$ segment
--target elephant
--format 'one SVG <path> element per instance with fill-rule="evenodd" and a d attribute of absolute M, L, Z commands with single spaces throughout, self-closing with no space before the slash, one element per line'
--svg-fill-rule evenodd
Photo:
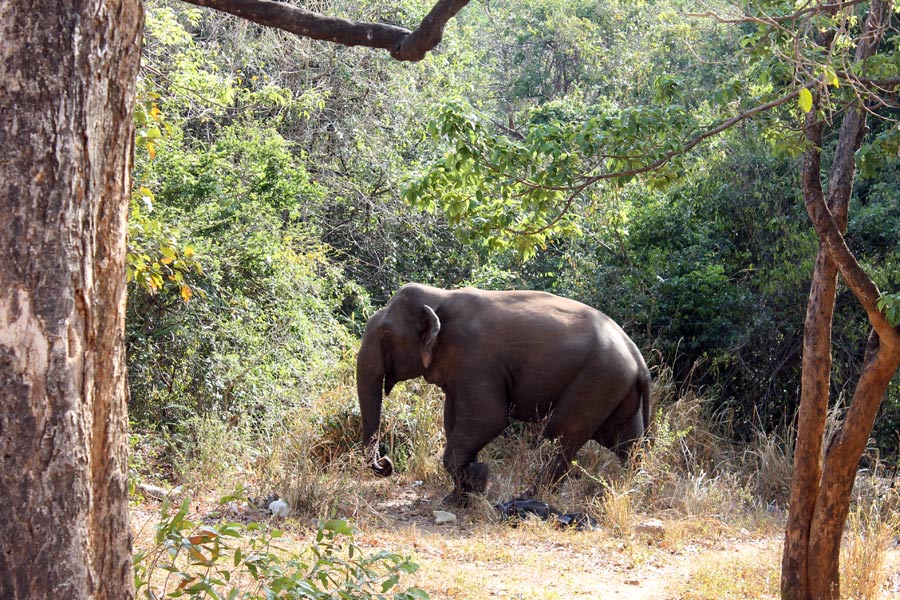
<path fill-rule="evenodd" d="M 382 391 L 388 395 L 397 382 L 420 377 L 440 387 L 445 395 L 443 422 L 447 439 L 442 462 L 455 486 L 444 502 L 465 506 L 474 494 L 485 492 L 488 481 L 488 467 L 477 460 L 480 450 L 505 429 L 509 419 L 544 423 L 542 436 L 557 441 L 553 455 L 539 475 L 536 485 L 557 486 L 567 473 L 581 446 L 593 438 L 625 460 L 636 441 L 643 436 L 650 422 L 650 374 L 641 352 L 619 325 L 603 313 L 580 302 L 539 291 L 488 291 L 469 287 L 449 290 L 408 282 L 367 321 L 357 359 L 357 388 L 361 415 L 363 448 L 373 457 L 370 466 L 377 475 L 389 476 L 394 468 L 389 458 L 379 456 L 376 433 L 381 419 Z"/>

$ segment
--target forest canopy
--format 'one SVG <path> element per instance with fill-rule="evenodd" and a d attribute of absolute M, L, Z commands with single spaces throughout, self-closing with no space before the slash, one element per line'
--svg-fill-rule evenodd
<path fill-rule="evenodd" d="M 670 368 L 678 385 L 705 389 L 715 400 L 709 411 L 728 415 L 735 438 L 790 426 L 797 408 L 804 310 L 817 244 L 798 186 L 804 87 L 775 109 L 752 115 L 682 152 L 684 146 L 730 116 L 744 114 L 790 87 L 803 72 L 759 55 L 768 34 L 752 23 L 731 23 L 728 3 L 711 3 L 702 11 L 685 0 L 635 1 L 536 0 L 473 3 L 449 22 L 441 46 L 419 63 L 397 63 L 386 54 L 320 43 L 171 0 L 147 1 L 145 46 L 138 90 L 135 186 L 130 209 L 127 335 L 131 418 L 137 429 L 164 433 L 180 451 L 190 454 L 199 429 L 240 422 L 248 436 L 263 435 L 292 407 L 308 405 L 345 376 L 366 318 L 403 283 L 551 291 L 595 306 L 623 325 L 656 369 Z M 863 148 L 846 240 L 883 291 L 900 290 L 900 165 L 896 158 L 897 125 L 891 119 L 874 121 Z M 834 394 L 843 399 L 852 390 L 865 350 L 867 319 L 847 289 L 840 289 L 834 326 Z M 402 3 L 328 2 L 328 14 L 413 28 L 431 5 L 416 0 Z M 883 455 L 896 459 L 900 418 L 900 382 L 894 377 L 873 434 Z M 826 162 L 837 136 L 822 141 Z M 897 36 L 884 43 L 896 55 Z"/>

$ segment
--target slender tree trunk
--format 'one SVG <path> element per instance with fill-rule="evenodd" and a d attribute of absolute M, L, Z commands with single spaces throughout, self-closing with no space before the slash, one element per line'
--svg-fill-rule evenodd
<path fill-rule="evenodd" d="M 0 520 L 0 599 L 125 599 L 133 597 L 133 573 L 127 507 L 126 411 L 124 377 L 125 224 L 131 167 L 133 94 L 139 61 L 143 14 L 140 0 L 0 0 L 0 251 L 0 497 L 4 515 Z"/>
<path fill-rule="evenodd" d="M 863 371 L 856 387 L 851 405 L 837 434 L 828 449 L 822 482 L 812 521 L 809 543 L 809 595 L 813 598 L 827 598 L 836 600 L 840 599 L 839 574 L 840 545 L 844 524 L 848 514 L 851 495 L 858 465 L 869 438 L 880 403 L 891 380 L 900 365 L 900 335 L 892 335 L 884 344 L 875 331 L 870 334 Z"/>
<path fill-rule="evenodd" d="M 857 467 L 872 428 L 877 410 L 887 386 L 900 361 L 896 330 L 889 327 L 876 309 L 877 290 L 844 243 L 843 236 L 848 220 L 848 210 L 856 168 L 855 155 L 866 133 L 866 112 L 858 108 L 848 112 L 843 119 L 828 182 L 827 201 L 821 185 L 821 147 L 823 124 L 812 110 L 806 117 L 805 130 L 810 148 L 804 156 L 801 175 L 804 201 L 820 240 L 817 260 L 812 279 L 804 331 L 804 347 L 801 381 L 801 399 L 789 512 L 782 565 L 781 593 L 784 600 L 839 599 L 839 550 Z M 850 409 L 823 463 L 823 439 L 830 392 L 831 352 L 831 329 L 836 293 L 836 275 L 839 271 L 865 309 L 870 320 L 883 337 L 874 332 L 871 336 L 865 362 Z M 860 64 L 876 52 L 894 3 L 888 0 L 874 0 L 857 45 L 855 61 Z M 830 38 L 822 38 L 819 43 L 830 42 Z"/>
<path fill-rule="evenodd" d="M 797 427 L 798 431 L 794 457 L 794 477 L 792 481 L 782 566 L 782 597 L 786 600 L 807 599 L 809 575 L 808 553 L 810 530 L 821 481 L 823 442 L 830 392 L 830 377 L 832 365 L 832 323 L 835 304 L 838 268 L 829 255 L 825 244 L 820 242 L 811 282 L 804 328 L 801 381 L 801 396 Z M 811 147 L 804 155 L 801 174 L 804 199 L 806 203 L 825 201 L 821 181 L 821 159 L 822 123 L 818 121 L 813 110 L 806 117 L 806 138 Z M 841 223 L 846 223 L 851 186 L 844 186 L 840 194 L 835 186 L 831 186 L 829 192 L 833 214 L 839 215 Z"/>
<path fill-rule="evenodd" d="M 807 598 L 808 576 L 808 549 L 810 530 L 822 473 L 822 448 L 828 405 L 832 359 L 831 350 L 831 334 L 836 285 L 837 268 L 820 245 L 812 279 L 804 327 L 801 384 L 801 397 L 797 427 L 798 431 L 794 454 L 794 476 L 792 480 L 782 566 L 782 599 L 787 600 L 800 600 Z"/>

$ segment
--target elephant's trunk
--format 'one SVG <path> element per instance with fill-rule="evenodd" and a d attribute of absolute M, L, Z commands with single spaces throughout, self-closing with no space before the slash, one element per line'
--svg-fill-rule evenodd
<path fill-rule="evenodd" d="M 375 473 L 385 477 L 391 475 L 393 468 L 391 461 L 386 457 L 379 457 L 376 435 L 380 421 L 382 400 L 385 372 L 384 363 L 376 329 L 370 321 L 357 358 L 357 387 L 362 423 L 362 441 L 365 453 L 372 457 L 371 467 Z"/>

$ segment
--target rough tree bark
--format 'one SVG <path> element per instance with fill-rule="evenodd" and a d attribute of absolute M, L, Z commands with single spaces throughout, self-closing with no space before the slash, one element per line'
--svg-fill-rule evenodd
<path fill-rule="evenodd" d="M 133 596 L 133 573 L 127 507 L 126 412 L 124 382 L 125 223 L 131 166 L 133 91 L 138 69 L 143 15 L 140 0 L 35 0 L 0 0 L 0 201 L 0 503 L 0 599 L 121 599 Z"/>
<path fill-rule="evenodd" d="M 839 566 L 840 542 L 858 464 L 873 426 L 876 413 L 890 380 L 900 365 L 900 333 L 889 325 L 875 306 L 880 292 L 856 261 L 843 239 L 855 171 L 855 153 L 861 145 L 866 129 L 866 111 L 857 106 L 844 116 L 829 176 L 827 199 L 821 185 L 821 143 L 824 124 L 813 111 L 807 115 L 805 127 L 809 150 L 805 153 L 802 168 L 803 200 L 821 242 L 812 279 L 805 325 L 800 407 L 789 512 L 782 566 L 781 592 L 784 600 L 835 599 L 840 597 Z M 874 329 L 870 335 L 863 368 L 848 413 L 823 459 L 823 439 L 830 389 L 831 355 L 831 329 L 838 271 L 865 310 Z M 874 0 L 857 47 L 855 61 L 859 64 L 876 52 L 891 13 L 892 1 Z"/>
<path fill-rule="evenodd" d="M 837 267 L 828 255 L 824 245 L 820 243 L 811 283 L 804 327 L 801 378 L 801 396 L 798 417 L 798 431 L 794 454 L 794 473 L 792 481 L 782 567 L 782 597 L 786 600 L 804 600 L 807 594 L 808 570 L 807 556 L 810 528 L 822 472 L 821 457 L 830 388 L 832 321 L 836 297 Z M 802 170 L 804 195 L 822 195 L 820 176 L 820 152 L 822 125 L 816 122 L 814 112 L 807 117 L 806 138 L 813 147 L 804 154 Z M 840 214 L 840 207 L 832 206 L 836 214 Z"/>

